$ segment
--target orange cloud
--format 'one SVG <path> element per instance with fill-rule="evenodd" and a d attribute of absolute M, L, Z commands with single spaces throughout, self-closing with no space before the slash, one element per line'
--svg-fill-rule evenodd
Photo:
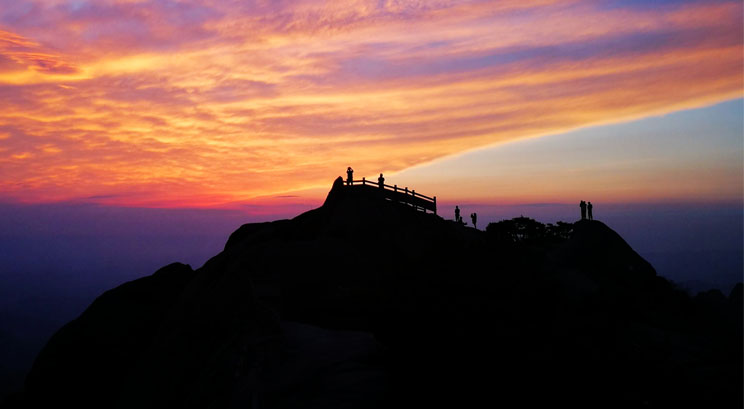
<path fill-rule="evenodd" d="M 77 67 L 54 53 L 44 52 L 42 47 L 37 43 L 21 36 L 7 31 L 0 30 L 0 56 L 11 64 L 0 64 L 0 82 L 5 82 L 18 83 L 33 76 L 33 73 L 58 74 L 73 74 L 78 72 Z M 15 81 L 11 80 L 14 78 L 18 79 Z"/>
<path fill-rule="evenodd" d="M 0 18 L 0 136 L 0 195 L 9 199 L 33 202 L 105 197 L 117 204 L 207 206 L 326 185 L 349 165 L 371 173 L 396 171 L 476 147 L 594 124 L 615 122 L 742 97 L 741 2 L 689 2 L 656 7 L 606 7 L 598 2 L 579 1 L 503 2 L 453 2 L 359 1 L 320 5 L 316 2 L 186 3 L 151 1 L 29 2 L 31 13 L 19 6 Z"/>

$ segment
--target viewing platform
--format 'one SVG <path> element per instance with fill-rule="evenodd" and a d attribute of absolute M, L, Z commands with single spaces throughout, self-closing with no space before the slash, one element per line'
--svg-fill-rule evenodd
<path fill-rule="evenodd" d="M 417 209 L 425 212 L 430 211 L 436 214 L 437 212 L 436 196 L 431 197 L 418 193 L 414 190 L 409 190 L 407 186 L 402 188 L 395 185 L 389 185 L 382 183 L 365 180 L 365 177 L 360 180 L 348 180 L 344 181 L 345 188 L 354 189 L 367 189 L 371 192 L 381 193 L 384 198 L 392 201 L 409 205 Z"/>

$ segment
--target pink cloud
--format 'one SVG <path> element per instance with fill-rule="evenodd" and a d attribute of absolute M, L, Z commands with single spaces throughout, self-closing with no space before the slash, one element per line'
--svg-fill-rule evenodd
<path fill-rule="evenodd" d="M 0 124 L 11 136 L 0 140 L 0 195 L 35 202 L 104 195 L 129 204 L 182 202 L 186 205 L 231 202 L 322 185 L 352 162 L 366 168 L 393 171 L 473 148 L 593 124 L 612 122 L 709 104 L 741 96 L 742 47 L 740 2 L 687 2 L 656 7 L 603 7 L 602 3 L 583 1 L 557 2 L 480 1 L 458 2 L 358 1 L 324 4 L 313 1 L 187 2 L 153 1 L 19 2 L 0 12 Z"/>

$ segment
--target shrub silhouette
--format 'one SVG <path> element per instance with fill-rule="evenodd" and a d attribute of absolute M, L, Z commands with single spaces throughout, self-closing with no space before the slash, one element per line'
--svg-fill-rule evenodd
<path fill-rule="evenodd" d="M 486 231 L 490 239 L 500 244 L 517 243 L 526 243 L 535 244 L 557 242 L 569 239 L 573 230 L 573 224 L 560 221 L 555 224 L 543 224 L 531 218 L 522 216 L 509 220 L 504 220 L 490 224 L 486 227 Z"/>

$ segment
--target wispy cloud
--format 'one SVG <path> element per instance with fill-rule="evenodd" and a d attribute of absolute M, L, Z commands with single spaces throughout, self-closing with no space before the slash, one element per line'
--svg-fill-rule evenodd
<path fill-rule="evenodd" d="M 480 146 L 592 124 L 610 122 L 703 105 L 742 96 L 742 7 L 739 1 L 666 1 L 649 7 L 640 2 L 550 1 L 358 1 L 331 3 L 311 1 L 160 1 L 156 0 L 78 1 L 17 1 L 0 11 L 0 195 L 22 201 L 50 201 L 89 196 L 115 203 L 209 205 L 325 185 L 349 165 L 369 173 L 393 171 Z"/>

